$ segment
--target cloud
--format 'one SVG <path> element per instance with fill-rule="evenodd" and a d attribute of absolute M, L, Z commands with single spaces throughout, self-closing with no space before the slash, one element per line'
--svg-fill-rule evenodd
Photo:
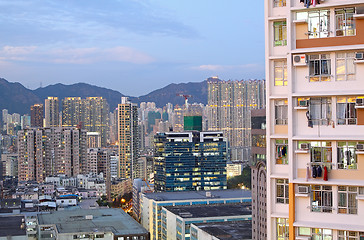
<path fill-rule="evenodd" d="M 121 62 L 137 64 L 147 64 L 155 61 L 151 56 L 132 48 L 123 46 L 119 46 L 111 48 L 69 48 L 65 49 L 57 48 L 42 48 L 34 46 L 4 46 L 0 51 L 0 60 L 5 61 L 18 61 L 41 62 L 50 62 L 62 64 L 87 64 L 99 62 Z"/>
<path fill-rule="evenodd" d="M 53 42 L 64 42 L 76 45 L 82 42 L 86 47 L 88 43 L 113 43 L 110 45 L 117 45 L 120 41 L 136 34 L 140 36 L 150 37 L 163 35 L 184 38 L 194 38 L 198 35 L 195 29 L 177 20 L 174 14 L 149 0 L 141 1 L 130 0 L 116 1 L 83 0 L 45 1 L 38 0 L 28 1 L 13 1 L 0 0 L 0 31 L 9 33 L 2 36 L 2 42 L 22 45 L 31 43 L 36 45 Z"/>
<path fill-rule="evenodd" d="M 244 70 L 249 69 L 259 68 L 261 66 L 258 64 L 245 64 L 243 65 L 203 65 L 191 67 L 191 69 L 195 70 L 206 71 L 226 71 L 244 69 Z"/>

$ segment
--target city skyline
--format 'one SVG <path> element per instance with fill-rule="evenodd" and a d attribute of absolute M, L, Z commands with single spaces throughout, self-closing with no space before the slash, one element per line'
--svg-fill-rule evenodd
<path fill-rule="evenodd" d="M 114 89 L 131 95 L 138 96 L 173 82 L 197 82 L 216 75 L 225 80 L 264 78 L 263 21 L 263 2 L 244 3 L 240 1 L 232 1 L 229 5 L 216 1 L 185 1 L 176 3 L 160 1 L 114 1 L 104 4 L 93 1 L 74 1 L 52 2 L 0 1 L 2 21 L 0 28 L 5 33 L 0 44 L 0 69 L 3 77 L 12 81 L 19 82 L 32 89 L 60 82 L 67 84 L 82 82 Z M 256 34 L 246 35 L 254 30 Z M 245 12 L 241 13 L 242 8 Z"/>

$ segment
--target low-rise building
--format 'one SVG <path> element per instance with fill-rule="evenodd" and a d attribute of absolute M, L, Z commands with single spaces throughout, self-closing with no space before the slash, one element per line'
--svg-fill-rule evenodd
<path fill-rule="evenodd" d="M 251 220 L 251 203 L 236 203 L 234 204 L 217 204 L 203 205 L 169 206 L 162 207 L 161 214 L 161 225 L 162 239 L 178 239 L 185 240 L 190 239 L 190 228 L 191 224 L 204 222 L 207 223 L 233 221 L 246 221 Z M 249 221 L 250 225 L 250 231 L 251 229 L 251 221 Z"/>
<path fill-rule="evenodd" d="M 141 199 L 141 223 L 143 227 L 149 230 L 152 238 L 157 240 L 162 239 L 161 227 L 162 223 L 159 217 L 162 213 L 162 207 L 167 206 L 197 205 L 219 204 L 238 203 L 251 203 L 251 191 L 239 189 L 232 190 L 228 189 L 229 190 L 201 191 L 191 191 L 167 192 L 143 193 Z"/>
<path fill-rule="evenodd" d="M 107 240 L 122 239 L 126 240 L 127 239 L 149 240 L 150 239 L 148 231 L 138 224 L 137 222 L 121 209 L 79 209 L 72 211 L 59 211 L 48 214 L 38 214 L 37 218 L 38 220 L 38 240 L 47 239 L 67 240 L 70 239 L 102 239 Z"/>
<path fill-rule="evenodd" d="M 112 197 L 123 196 L 124 194 L 132 192 L 132 184 L 131 179 L 116 179 L 111 182 L 110 190 L 111 196 Z"/>

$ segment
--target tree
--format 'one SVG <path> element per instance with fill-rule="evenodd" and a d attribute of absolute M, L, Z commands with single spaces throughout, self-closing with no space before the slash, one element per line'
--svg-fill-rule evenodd
<path fill-rule="evenodd" d="M 241 175 L 237 176 L 231 178 L 227 180 L 228 189 L 238 189 L 243 187 L 243 186 L 249 189 L 251 188 L 251 168 L 249 167 L 245 167 L 243 170 Z"/>

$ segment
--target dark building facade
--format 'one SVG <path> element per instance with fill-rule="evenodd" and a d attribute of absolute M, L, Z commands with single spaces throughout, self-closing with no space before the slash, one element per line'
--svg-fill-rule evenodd
<path fill-rule="evenodd" d="M 192 131 L 175 133 L 177 132 L 158 133 L 155 137 L 155 155 L 154 159 L 155 183 L 155 190 L 160 192 L 163 191 L 183 191 L 206 190 L 218 190 L 227 188 L 226 171 L 226 163 L 227 159 L 226 146 L 226 141 L 223 137 L 223 132 L 205 132 Z"/>
<path fill-rule="evenodd" d="M 31 127 L 43 127 L 43 104 L 35 104 L 31 106 Z"/>

